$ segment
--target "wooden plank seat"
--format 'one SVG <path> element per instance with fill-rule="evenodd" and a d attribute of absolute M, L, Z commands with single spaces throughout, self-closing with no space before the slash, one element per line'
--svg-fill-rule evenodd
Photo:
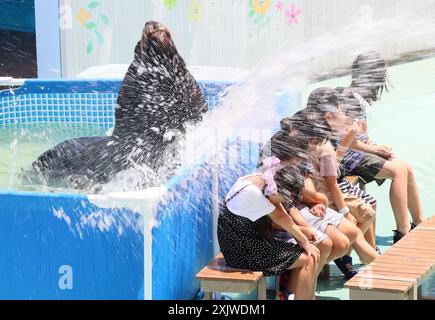
<path fill-rule="evenodd" d="M 433 249 L 435 246 L 435 216 L 408 234 L 381 256 L 369 265 L 361 269 L 357 275 L 345 284 L 345 287 L 349 289 L 349 295 L 351 300 L 415 300 L 418 298 L 418 289 L 421 285 L 435 270 L 435 253 Z"/>
<path fill-rule="evenodd" d="M 205 295 L 204 300 L 211 300 L 213 292 L 245 293 L 249 293 L 256 289 L 258 290 L 258 300 L 266 300 L 266 277 L 264 277 L 262 272 L 255 272 L 248 270 L 237 269 L 229 267 L 225 265 L 225 260 L 222 254 L 219 254 L 215 259 L 200 271 L 196 276 L 200 283 L 201 288 Z"/>

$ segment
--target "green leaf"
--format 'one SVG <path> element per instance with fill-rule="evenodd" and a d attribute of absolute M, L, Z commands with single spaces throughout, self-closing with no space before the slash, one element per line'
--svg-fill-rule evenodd
<path fill-rule="evenodd" d="M 91 2 L 88 6 L 90 9 L 94 9 L 99 6 L 101 5 L 101 3 L 97 1 L 95 1 Z"/>
<path fill-rule="evenodd" d="M 87 46 L 87 53 L 88 55 L 92 53 L 94 49 L 93 40 L 93 38 L 91 38 L 88 43 Z"/>
<path fill-rule="evenodd" d="M 109 19 L 106 15 L 102 14 L 101 13 L 100 17 L 102 21 L 106 26 L 109 25 Z"/>
<path fill-rule="evenodd" d="M 251 10 L 249 13 L 249 17 L 253 17 L 255 13 L 254 10 Z"/>
<path fill-rule="evenodd" d="M 97 40 L 101 46 L 102 45 L 104 44 L 104 38 L 102 34 L 98 31 L 96 31 Z"/>
<path fill-rule="evenodd" d="M 86 23 L 86 28 L 90 30 L 95 28 L 96 26 L 96 24 L 94 22 L 90 21 Z"/>

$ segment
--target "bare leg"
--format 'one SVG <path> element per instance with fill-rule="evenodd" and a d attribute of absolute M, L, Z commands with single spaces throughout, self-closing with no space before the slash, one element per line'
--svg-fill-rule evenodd
<path fill-rule="evenodd" d="M 413 219 L 413 223 L 417 225 L 423 223 L 425 219 L 419 193 L 417 184 L 414 172 L 412 166 L 405 162 L 398 160 L 403 163 L 403 165 L 407 168 L 408 174 L 408 207 L 410 212 Z"/>
<path fill-rule="evenodd" d="M 396 220 L 397 230 L 406 235 L 410 230 L 410 225 L 408 219 L 408 171 L 406 167 L 396 159 L 390 161 L 386 161 L 384 167 L 381 169 L 376 178 L 385 179 L 392 179 L 390 190 L 390 200 L 393 212 Z"/>
<path fill-rule="evenodd" d="M 328 258 L 327 259 L 327 263 L 328 263 L 336 259 L 343 257 L 347 253 L 349 249 L 351 244 L 351 240 L 344 234 L 336 228 L 332 226 L 329 226 L 326 231 L 327 236 L 332 240 L 332 250 Z M 355 239 L 356 237 L 356 232 L 355 234 Z"/>
<path fill-rule="evenodd" d="M 364 235 L 365 240 L 375 249 L 376 249 L 376 243 L 375 228 L 374 223 L 373 223 L 368 230 Z"/>
<path fill-rule="evenodd" d="M 295 294 L 295 300 L 309 300 L 313 299 L 315 288 L 315 279 L 317 275 L 316 270 L 317 272 L 318 265 L 315 261 L 313 257 L 308 258 L 306 254 L 302 254 L 298 260 L 291 266 L 292 274 L 290 278 L 288 289 Z"/>
<path fill-rule="evenodd" d="M 363 235 L 361 231 L 350 221 L 344 218 L 337 229 L 347 236 L 351 241 L 352 247 L 356 252 L 360 258 L 361 262 L 367 264 L 371 262 L 379 256 L 375 249 L 365 240 Z"/>
<path fill-rule="evenodd" d="M 373 221 L 366 233 L 365 232 L 364 236 L 366 240 L 372 247 L 376 249 L 376 233 L 375 229 L 376 225 L 376 213 L 375 215 L 373 218 Z M 376 205 L 375 205 L 373 206 L 372 206 L 375 211 L 376 212 Z"/>
<path fill-rule="evenodd" d="M 353 245 L 356 240 L 358 236 L 359 231 L 356 225 L 352 222 L 346 219 L 343 219 L 339 225 L 338 228 L 338 230 L 342 233 L 349 239 L 351 247 Z"/>
<path fill-rule="evenodd" d="M 353 245 L 354 250 L 355 250 L 359 257 L 362 263 L 367 264 L 371 263 L 373 261 L 377 258 L 379 257 L 379 255 L 376 251 L 364 238 L 364 236 L 360 230 L 358 234 L 357 238 Z"/>
<path fill-rule="evenodd" d="M 328 259 L 331 253 L 332 247 L 333 247 L 333 243 L 331 239 L 327 238 L 318 244 L 317 247 L 319 249 L 320 253 L 320 257 L 317 270 L 316 271 L 316 275 L 314 285 L 314 290 L 316 289 L 317 285 L 317 281 L 318 277 L 321 272 L 323 267 L 328 263 L 329 263 Z M 315 299 L 315 292 L 313 292 L 313 296 L 312 297 L 314 301 Z"/>
<path fill-rule="evenodd" d="M 372 223 L 373 219 L 373 217 L 370 218 L 361 223 L 358 223 L 357 219 L 352 215 L 349 213 L 344 217 L 347 218 L 342 221 L 346 220 L 352 224 L 353 226 L 351 230 L 347 230 L 348 227 L 349 229 L 349 224 L 344 224 L 345 228 L 346 232 L 352 232 L 352 236 L 354 240 L 351 243 L 355 242 L 358 236 L 358 229 L 364 235 L 370 227 Z M 351 256 L 353 250 L 353 246 L 352 245 L 346 255 Z"/>

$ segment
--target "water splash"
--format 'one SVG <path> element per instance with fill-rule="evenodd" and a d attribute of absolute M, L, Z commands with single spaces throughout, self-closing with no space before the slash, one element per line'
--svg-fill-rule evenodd
<path fill-rule="evenodd" d="M 156 184 L 164 184 L 168 178 L 164 174 L 168 167 L 178 167 L 180 171 L 194 163 L 215 162 L 215 167 L 220 168 L 228 165 L 228 159 L 233 162 L 246 161 L 236 151 L 228 153 L 228 140 L 242 139 L 255 143 L 264 143 L 269 138 L 283 116 L 289 116 L 303 106 L 300 99 L 301 93 L 308 85 L 323 79 L 330 79 L 339 75 L 348 74 L 352 62 L 359 53 L 370 51 L 381 51 L 386 59 L 392 61 L 404 58 L 398 54 L 384 52 L 383 48 L 391 47 L 399 41 L 406 43 L 422 42 L 426 48 L 435 47 L 435 20 L 420 17 L 420 12 L 426 10 L 424 5 L 417 10 L 409 11 L 395 17 L 376 20 L 372 18 L 362 23 L 360 19 L 336 32 L 329 32 L 297 46 L 288 43 L 280 54 L 265 58 L 255 66 L 246 80 L 232 87 L 221 96 L 220 106 L 206 115 L 200 124 L 189 129 L 184 140 L 172 145 L 168 152 L 181 151 L 174 163 L 167 163 L 161 168 L 162 174 L 154 173 L 140 166 L 119 175 L 109 185 L 103 186 L 102 193 L 108 193 L 112 191 L 125 191 L 140 186 L 143 180 L 150 179 L 153 175 L 162 177 Z M 279 102 L 283 96 L 288 96 L 287 105 L 280 109 Z M 224 176 L 220 176 L 219 183 L 229 183 Z M 424 52 L 419 54 L 420 59 L 430 54 Z M 336 57 L 342 57 L 339 66 L 336 62 Z M 201 184 L 207 182 L 199 180 L 195 182 Z M 250 153 L 247 158 L 253 157 Z M 364 15 L 368 12 L 366 7 Z"/>
<path fill-rule="evenodd" d="M 361 52 L 378 51 L 383 53 L 384 58 L 390 61 L 398 60 L 402 58 L 399 54 L 385 53 L 383 49 L 399 41 L 404 43 L 424 41 L 426 47 L 435 47 L 435 20 L 419 17 L 421 12 L 425 10 L 425 6 L 421 6 L 418 10 L 406 12 L 393 18 L 386 18 L 361 24 L 361 19 L 335 33 L 327 33 L 296 47 L 288 44 L 281 54 L 266 58 L 258 63 L 244 82 L 232 87 L 222 99 L 222 103 L 216 112 L 207 114 L 204 120 L 199 125 L 188 132 L 186 139 L 188 146 L 193 146 L 197 158 L 201 159 L 210 154 L 210 150 L 220 151 L 228 139 L 233 139 L 242 132 L 248 130 L 254 130 L 258 133 L 249 135 L 251 142 L 262 142 L 265 136 L 258 131 L 274 131 L 282 116 L 282 110 L 278 109 L 277 100 L 282 94 L 297 97 L 308 85 L 321 79 L 328 79 L 340 75 L 349 74 L 352 62 Z M 285 115 L 289 116 L 305 106 L 290 104 L 284 109 Z M 348 62 L 341 67 L 332 67 L 337 56 Z M 187 152 L 183 164 L 191 161 L 188 156 L 192 152 Z M 422 52 L 418 56 L 422 58 L 431 54 Z M 428 2 L 427 7 L 432 6 Z"/>
<path fill-rule="evenodd" d="M 17 138 L 14 138 L 14 139 L 10 145 L 11 153 L 11 165 L 9 178 L 8 189 L 11 190 L 12 190 L 14 186 L 14 182 L 16 174 L 17 164 L 18 145 L 18 141 Z"/>

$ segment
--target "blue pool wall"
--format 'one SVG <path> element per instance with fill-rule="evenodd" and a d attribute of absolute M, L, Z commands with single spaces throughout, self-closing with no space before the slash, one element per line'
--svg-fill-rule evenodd
<path fill-rule="evenodd" d="M 0 191 L 0 299 L 144 299 L 143 290 L 150 284 L 144 283 L 144 250 L 143 235 L 136 229 L 143 223 L 139 214 L 126 210 L 101 209 L 91 204 L 85 195 L 56 195 L 44 193 L 25 193 Z M 156 217 L 157 225 L 152 231 L 152 299 L 192 299 L 200 287 L 194 276 L 213 256 L 212 190 L 211 163 L 204 162 L 186 169 L 167 183 L 168 194 L 159 202 Z M 113 126 L 114 110 L 121 80 L 48 80 L 30 80 L 17 90 L 0 92 L 0 129 L 29 127 L 50 123 L 90 125 L 108 129 Z M 224 163 L 218 168 L 219 199 L 225 194 L 236 179 L 255 170 L 260 148 L 259 144 L 237 139 L 228 142 L 227 147 L 236 144 L 239 154 L 249 155 L 248 163 Z M 217 107 L 222 93 L 234 83 L 201 81 L 200 85 L 211 110 Z M 96 215 L 100 216 L 117 217 L 110 229 L 101 231 L 97 227 L 81 226 L 82 220 Z M 73 271 L 73 289 L 60 289 L 59 284 L 62 274 L 59 270 L 62 266 L 70 266 Z M 280 101 L 276 106 L 284 110 L 282 116 L 290 114 Z M 70 221 L 66 222 L 59 212 L 64 212 Z"/>
<path fill-rule="evenodd" d="M 140 225 L 140 216 L 136 213 L 126 210 L 101 209 L 91 204 L 85 195 L 60 195 L 29 193 L 15 193 L 0 192 L 0 299 L 60 299 L 65 300 L 88 299 L 136 299 L 143 281 L 143 269 L 143 238 L 133 226 L 125 225 L 125 221 Z M 71 288 L 66 289 L 59 282 L 64 274 L 63 265 L 72 269 Z M 106 227 L 101 232 L 97 226 L 83 225 L 83 217 L 89 218 L 96 214 L 95 223 L 104 223 Z M 103 216 L 114 217 L 118 220 L 111 225 L 103 221 Z M 64 212 L 70 221 L 66 221 L 60 216 L 56 218 L 56 213 Z M 122 221 L 123 226 L 122 235 L 118 227 Z"/>

